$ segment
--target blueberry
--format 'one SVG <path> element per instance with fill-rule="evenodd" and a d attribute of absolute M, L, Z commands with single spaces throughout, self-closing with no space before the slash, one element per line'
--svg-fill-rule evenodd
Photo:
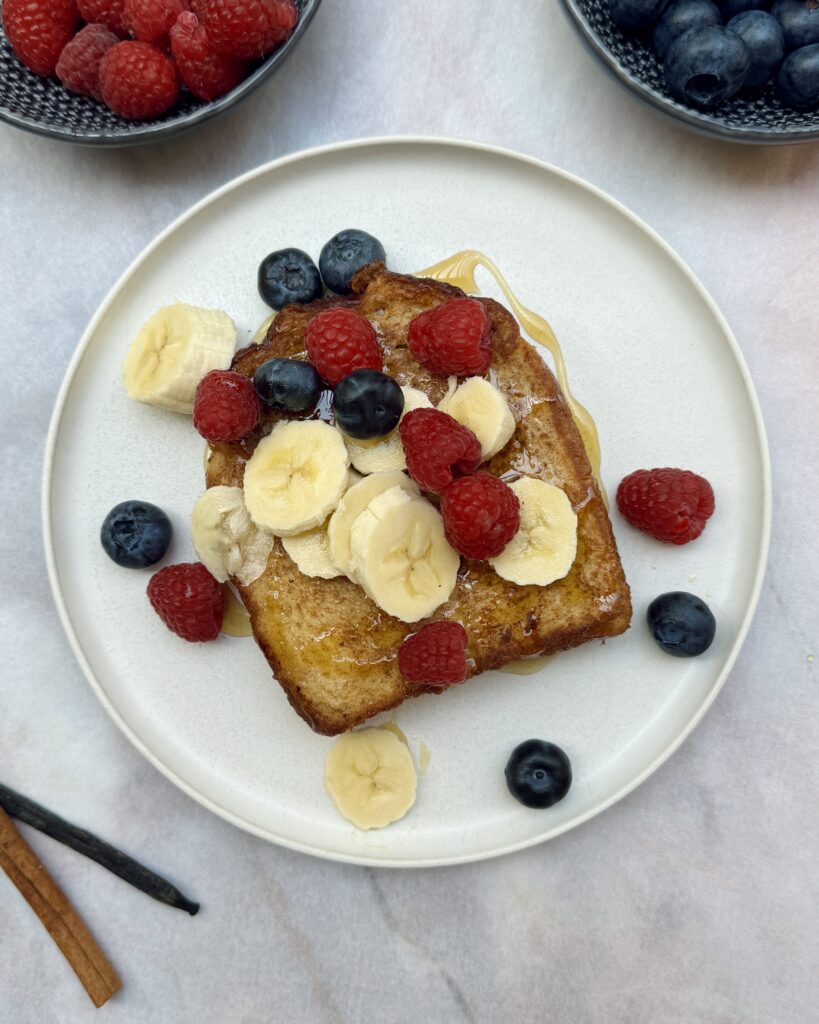
<path fill-rule="evenodd" d="M 669 8 L 662 17 L 655 28 L 653 36 L 653 46 L 660 59 L 664 60 L 667 52 L 672 43 L 683 34 L 693 29 L 722 24 L 722 18 L 716 4 L 709 0 L 681 0 Z"/>
<path fill-rule="evenodd" d="M 638 32 L 648 27 L 661 16 L 669 5 L 670 0 L 609 0 L 610 11 L 612 19 L 620 29 L 626 32 Z"/>
<path fill-rule="evenodd" d="M 754 10 L 769 10 L 771 5 L 771 0 L 717 0 L 717 4 L 723 17 L 726 21 L 742 13 Z"/>
<path fill-rule="evenodd" d="M 782 64 L 777 79 L 777 90 L 782 102 L 797 110 L 808 111 L 819 109 L 819 43 L 809 46 L 800 48 L 789 55 Z"/>
<path fill-rule="evenodd" d="M 695 595 L 685 592 L 670 592 L 659 596 L 652 601 L 647 610 L 647 621 L 655 641 L 664 651 L 676 657 L 692 657 L 702 654 L 710 647 L 715 635 L 716 623 L 713 615 L 707 605 Z"/>
<path fill-rule="evenodd" d="M 538 739 L 530 739 L 521 743 L 513 751 L 504 770 L 508 788 L 513 797 L 526 806 L 532 808 L 550 807 L 564 798 L 570 789 L 572 778 L 571 764 L 565 752 L 555 744 Z"/>
<path fill-rule="evenodd" d="M 705 109 L 713 109 L 733 95 L 742 87 L 750 66 L 750 54 L 740 37 L 718 25 L 690 31 L 674 41 L 668 51 L 664 66 L 665 81 L 672 95 L 681 102 Z"/>
<path fill-rule="evenodd" d="M 258 289 L 262 300 L 276 311 L 289 304 L 300 303 L 307 303 L 321 297 L 323 291 L 320 273 L 312 260 L 305 252 L 292 248 L 272 252 L 262 260 L 258 272 Z"/>
<path fill-rule="evenodd" d="M 119 565 L 128 568 L 143 568 L 153 565 L 163 558 L 169 546 L 172 535 L 172 525 L 167 515 L 159 507 L 147 502 L 131 500 L 116 505 L 107 515 L 102 525 L 100 535 L 102 546 L 111 559 Z"/>
<path fill-rule="evenodd" d="M 322 277 L 326 285 L 331 291 L 341 294 L 348 294 L 352 291 L 351 282 L 353 277 L 360 269 L 372 262 L 385 262 L 386 258 L 384 247 L 377 239 L 362 230 L 348 229 L 338 233 L 325 244 L 320 253 L 319 265 Z"/>
<path fill-rule="evenodd" d="M 336 387 L 334 397 L 336 423 L 345 433 L 354 438 L 364 440 L 383 437 L 396 427 L 403 411 L 404 397 L 400 387 L 393 379 L 377 370 L 360 369 L 343 378 Z"/>
<path fill-rule="evenodd" d="M 819 43 L 819 0 L 776 0 L 770 12 L 779 20 L 783 30 L 785 42 L 786 53 L 803 47 Z"/>
<path fill-rule="evenodd" d="M 752 10 L 740 14 L 730 20 L 727 26 L 728 31 L 736 33 L 744 42 L 750 55 L 751 65 L 744 84 L 749 87 L 758 87 L 764 85 L 775 74 L 785 55 L 784 37 L 780 23 L 769 13 L 759 10 Z"/>
<path fill-rule="evenodd" d="M 253 382 L 257 394 L 269 407 L 296 412 L 303 411 L 316 405 L 323 387 L 320 377 L 314 367 L 306 361 L 282 358 L 268 360 L 261 364 L 254 373 Z"/>

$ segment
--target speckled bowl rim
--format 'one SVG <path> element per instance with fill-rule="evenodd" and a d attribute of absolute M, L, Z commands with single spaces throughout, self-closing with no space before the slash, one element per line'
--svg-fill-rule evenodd
<path fill-rule="evenodd" d="M 691 110 L 659 94 L 639 78 L 623 67 L 594 30 L 576 0 L 560 0 L 570 22 L 591 51 L 621 85 L 658 112 L 701 134 L 718 137 L 724 140 L 754 145 L 792 145 L 819 140 L 819 128 L 799 128 L 783 131 L 777 129 L 743 128 L 727 125 L 716 117 Z"/>
<path fill-rule="evenodd" d="M 138 125 L 117 131 L 93 131 L 78 133 L 67 128 L 59 128 L 12 112 L 0 106 L 0 121 L 36 135 L 83 146 L 107 148 L 120 148 L 169 140 L 235 106 L 246 98 L 271 77 L 284 61 L 306 31 L 322 0 L 308 0 L 292 34 L 285 43 L 236 88 L 219 99 L 203 105 L 188 113 L 158 124 Z"/>

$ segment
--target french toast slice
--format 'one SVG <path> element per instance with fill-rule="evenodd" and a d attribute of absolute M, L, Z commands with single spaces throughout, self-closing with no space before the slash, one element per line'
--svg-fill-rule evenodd
<path fill-rule="evenodd" d="M 483 299 L 491 324 L 493 356 L 490 378 L 505 395 L 517 422 L 511 442 L 481 468 L 509 480 L 519 475 L 536 476 L 565 490 L 578 516 L 577 556 L 568 576 L 546 587 L 519 586 L 503 580 L 486 562 L 462 560 L 454 593 L 430 618 L 461 621 L 469 637 L 468 660 L 470 677 L 528 655 L 549 654 L 624 632 L 631 622 L 631 602 L 608 515 L 591 470 L 585 447 L 555 378 L 532 346 L 523 339 L 512 315 L 496 301 Z M 397 649 L 405 636 L 419 629 L 383 613 L 361 589 L 344 577 L 328 580 L 303 576 L 276 540 L 264 574 L 248 587 L 234 581 L 249 612 L 255 638 L 295 710 L 319 733 L 335 736 L 427 689 L 407 683 L 397 669 Z M 271 325 L 264 343 L 238 351 L 231 368 L 250 377 L 266 359 L 277 357 L 304 358 L 304 329 L 318 310 L 336 305 L 350 305 L 377 326 L 387 372 L 402 385 L 420 388 L 436 405 L 447 392 L 447 380 L 417 364 L 406 346 L 409 322 L 419 313 L 464 293 L 446 284 L 390 273 L 379 263 L 362 269 L 353 281 L 354 295 L 283 308 Z M 241 443 L 214 446 L 206 471 L 207 485 L 242 485 L 244 466 L 258 442 L 284 414 L 270 410 L 259 429 Z"/>

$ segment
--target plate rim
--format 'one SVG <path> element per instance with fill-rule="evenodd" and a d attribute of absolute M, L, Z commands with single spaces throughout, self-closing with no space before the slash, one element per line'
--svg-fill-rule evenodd
<path fill-rule="evenodd" d="M 592 819 L 635 790 L 675 753 L 703 718 L 723 686 L 734 665 L 750 628 L 760 595 L 768 559 L 771 531 L 772 497 L 770 451 L 760 403 L 742 352 L 729 324 L 711 295 L 679 254 L 656 231 L 614 197 L 576 175 L 537 158 L 500 146 L 448 137 L 399 135 L 356 138 L 300 150 L 263 164 L 223 184 L 185 210 L 147 244 L 114 283 L 90 319 L 67 366 L 50 419 L 44 452 L 41 500 L 41 518 L 47 573 L 58 615 L 77 662 L 100 703 L 130 744 L 169 780 L 205 808 L 243 830 L 282 847 L 331 861 L 372 867 L 411 868 L 439 867 L 487 860 L 543 843 Z M 298 162 L 339 153 L 387 146 L 427 146 L 479 152 L 525 164 L 569 182 L 608 204 L 643 232 L 666 253 L 697 291 L 728 342 L 751 408 L 762 467 L 762 507 L 761 536 L 749 601 L 735 638 L 715 682 L 677 736 L 644 769 L 608 797 L 571 820 L 524 839 L 511 841 L 494 849 L 440 856 L 388 859 L 364 852 L 344 853 L 288 838 L 244 819 L 188 783 L 147 746 L 112 704 L 92 669 L 76 633 L 60 588 L 51 515 L 52 481 L 57 440 L 65 406 L 77 371 L 98 327 L 126 283 L 176 230 L 199 214 L 201 210 L 255 179 Z"/>

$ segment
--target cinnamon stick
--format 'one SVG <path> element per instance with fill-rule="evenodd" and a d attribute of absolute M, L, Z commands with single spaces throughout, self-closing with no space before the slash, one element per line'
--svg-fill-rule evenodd
<path fill-rule="evenodd" d="M 0 865 L 36 913 L 75 972 L 95 1006 L 100 1007 L 120 989 L 121 983 L 115 971 L 65 895 L 41 863 L 32 849 L 19 832 L 10 817 L 0 807 Z"/>

